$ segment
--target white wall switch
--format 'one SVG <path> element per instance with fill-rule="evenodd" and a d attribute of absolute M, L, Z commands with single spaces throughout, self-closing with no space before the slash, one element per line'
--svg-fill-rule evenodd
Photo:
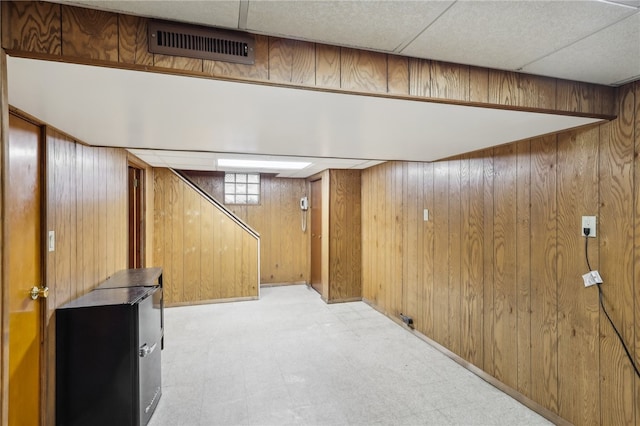
<path fill-rule="evenodd" d="M 423 219 L 424 221 L 428 221 L 429 219 L 429 213 L 428 209 L 424 209 L 423 212 Z"/>
<path fill-rule="evenodd" d="M 54 252 L 55 250 L 55 231 L 49 231 L 48 234 L 48 251 L 50 252 Z"/>
<path fill-rule="evenodd" d="M 596 236 L 596 216 L 582 216 L 582 220 L 581 233 L 582 236 L 586 236 L 583 229 L 588 228 L 590 229 L 589 237 L 595 238 Z"/>

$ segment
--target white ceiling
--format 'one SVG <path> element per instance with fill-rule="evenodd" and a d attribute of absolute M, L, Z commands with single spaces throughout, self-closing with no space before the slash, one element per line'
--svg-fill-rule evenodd
<path fill-rule="evenodd" d="M 240 30 L 256 33 L 365 49 L 421 58 L 507 70 L 608 85 L 617 85 L 640 78 L 640 0 L 590 0 L 486 1 L 460 0 L 456 1 L 424 0 L 420 1 L 380 0 L 267 1 L 263 0 L 199 1 L 150 1 L 74 0 L 67 3 L 151 17 Z"/>
<path fill-rule="evenodd" d="M 8 62 L 9 103 L 90 144 L 154 150 L 147 155 L 139 154 L 152 165 L 202 169 L 208 164 L 216 171 L 214 152 L 278 156 L 319 157 L 325 160 L 294 175 L 304 177 L 318 172 L 317 167 L 343 168 L 371 166 L 366 160 L 392 160 L 431 161 L 492 146 L 595 123 L 598 119 L 476 107 L 299 89 L 181 76 L 9 57 Z M 189 154 L 161 151 L 194 151 Z M 338 159 L 358 160 L 345 163 Z M 325 159 L 337 159 L 333 165 Z"/>

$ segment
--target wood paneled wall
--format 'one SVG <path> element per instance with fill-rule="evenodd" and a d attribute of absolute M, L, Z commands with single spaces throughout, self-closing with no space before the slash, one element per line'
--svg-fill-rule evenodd
<path fill-rule="evenodd" d="M 361 221 L 362 217 L 361 206 L 361 170 L 353 170 L 331 169 L 309 178 L 310 181 L 321 180 L 322 194 L 322 236 L 321 240 L 322 252 L 321 274 L 322 280 L 322 299 L 329 303 L 362 300 L 362 234 Z"/>
<path fill-rule="evenodd" d="M 361 170 L 335 170 L 328 170 L 329 197 L 323 196 L 323 200 L 328 200 L 328 207 L 322 214 L 328 214 L 328 227 L 323 225 L 323 239 L 328 245 L 328 257 L 323 257 L 323 261 L 327 263 L 328 269 L 328 285 L 322 287 L 328 289 L 327 302 L 336 302 L 354 300 L 360 300 L 362 296 L 362 275 L 361 214 Z"/>
<path fill-rule="evenodd" d="M 227 205 L 226 207 L 260 234 L 260 284 L 284 284 L 309 282 L 309 231 L 303 232 L 301 226 L 301 211 L 299 207 L 299 199 L 307 194 L 307 185 L 304 179 L 279 178 L 271 176 L 261 175 L 261 184 L 260 205 L 253 206 Z M 220 202 L 224 201 L 224 178 L 221 174 L 202 172 L 186 172 L 190 179 L 201 189 Z"/>
<path fill-rule="evenodd" d="M 367 51 L 264 36 L 256 36 L 255 65 L 247 65 L 153 54 L 147 51 L 147 19 L 143 18 L 44 2 L 23 1 L 3 1 L 2 46 L 11 53 L 36 57 L 87 63 L 110 63 L 125 67 L 157 68 L 177 73 L 256 80 L 276 84 L 288 84 L 348 91 L 406 96 L 428 97 L 453 101 L 486 103 L 524 108 L 535 108 L 596 114 L 615 115 L 614 89 L 608 87 L 428 60 L 408 58 Z"/>
<path fill-rule="evenodd" d="M 165 288 L 165 302 L 168 306 L 210 302 L 215 300 L 240 298 L 249 299 L 258 297 L 259 240 L 244 229 L 208 200 L 197 192 L 178 176 L 168 169 L 154 169 L 154 262 L 164 268 L 163 281 Z"/>
<path fill-rule="evenodd" d="M 433 163 L 390 162 L 362 171 L 363 296 L 393 318 L 402 312 L 413 317 L 416 329 L 535 402 L 576 425 L 637 425 L 640 418 L 640 385 L 612 329 L 598 305 L 597 287 L 584 288 L 581 275 L 587 272 L 584 238 L 580 236 L 581 215 L 598 216 L 597 238 L 589 239 L 590 265 L 602 273 L 604 302 L 638 363 L 640 347 L 640 187 L 640 81 L 618 89 L 619 118 L 602 125 L 490 149 Z M 429 222 L 422 221 L 424 208 L 429 209 Z"/>
<path fill-rule="evenodd" d="M 71 300 L 88 292 L 113 273 L 127 267 L 128 224 L 127 219 L 127 152 L 121 149 L 111 148 L 96 148 L 80 144 L 68 136 L 46 127 L 46 231 L 55 231 L 55 251 L 46 253 L 46 285 L 50 288 L 45 321 L 48 337 L 46 343 L 48 377 L 45 382 L 47 397 L 46 424 L 53 424 L 55 399 L 55 309 Z"/>

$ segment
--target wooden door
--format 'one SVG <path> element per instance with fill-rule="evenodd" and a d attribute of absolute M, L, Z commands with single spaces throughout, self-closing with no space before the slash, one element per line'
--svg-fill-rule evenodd
<path fill-rule="evenodd" d="M 144 267 L 144 237 L 143 233 L 144 205 L 143 193 L 144 181 L 144 171 L 136 167 L 129 166 L 128 171 L 129 227 L 129 268 L 140 268 Z"/>
<path fill-rule="evenodd" d="M 322 211 L 322 180 L 311 181 L 311 198 L 310 202 L 311 218 L 311 286 L 317 291 L 322 294 Z"/>
<path fill-rule="evenodd" d="M 6 225 L 5 229 L 6 255 L 8 259 L 7 282 L 9 289 L 9 404 L 8 413 L 10 426 L 40 425 L 40 388 L 42 329 L 41 320 L 45 299 L 31 300 L 30 291 L 34 286 L 39 287 L 43 284 L 42 278 L 41 233 L 41 196 L 40 139 L 40 128 L 11 114 L 9 122 L 9 142 L 6 193 Z"/>

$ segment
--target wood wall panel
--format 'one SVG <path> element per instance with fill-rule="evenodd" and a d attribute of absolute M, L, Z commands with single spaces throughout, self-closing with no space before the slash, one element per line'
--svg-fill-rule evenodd
<path fill-rule="evenodd" d="M 261 260 L 260 283 L 265 284 L 287 284 L 309 282 L 309 257 L 308 248 L 310 243 L 309 236 L 310 230 L 302 231 L 302 220 L 299 199 L 307 194 L 307 185 L 304 179 L 279 178 L 263 175 L 261 179 L 261 203 L 256 206 L 227 205 L 226 207 L 259 233 L 261 238 Z M 224 199 L 223 177 L 221 174 L 201 172 L 186 172 L 192 182 L 219 202 Z"/>
<path fill-rule="evenodd" d="M 46 284 L 50 289 L 50 295 L 47 301 L 46 324 L 48 335 L 45 351 L 50 372 L 45 382 L 45 392 L 47 396 L 45 419 L 54 419 L 55 389 L 54 365 L 55 361 L 55 309 L 71 300 L 91 291 L 103 280 L 116 271 L 127 267 L 127 159 L 126 150 L 111 148 L 96 148 L 80 144 L 68 136 L 47 127 L 46 132 L 46 231 L 55 231 L 55 251 L 45 253 L 46 271 Z M 111 228 L 107 229 L 106 217 L 111 217 Z"/>
<path fill-rule="evenodd" d="M 51 3 L 39 2 L 2 2 L 2 26 L 3 46 L 10 49 L 55 55 L 61 55 L 61 13 L 60 6 Z"/>
<path fill-rule="evenodd" d="M 387 55 L 379 53 L 347 48 L 342 48 L 341 53 L 340 70 L 341 82 L 340 86 L 342 89 L 369 92 L 383 93 L 387 92 L 387 65 L 386 61 Z"/>
<path fill-rule="evenodd" d="M 449 202 L 448 198 L 449 186 L 449 170 L 447 162 L 436 162 L 434 166 L 434 202 L 432 212 L 434 227 L 434 291 L 433 295 L 434 329 L 433 339 L 446 347 L 450 347 L 450 337 L 448 328 L 449 310 L 448 290 L 449 286 L 449 251 L 448 247 L 449 239 Z"/>
<path fill-rule="evenodd" d="M 62 5 L 61 9 L 62 47 L 61 54 L 65 56 L 76 57 L 95 60 L 118 61 L 118 14 L 91 9 Z"/>
<path fill-rule="evenodd" d="M 415 163 L 392 162 L 362 171 L 362 228 L 367 246 L 363 260 L 363 297 L 391 316 L 395 314 L 380 296 L 393 291 L 401 280 L 401 307 L 420 306 L 422 319 L 416 322 L 417 330 L 453 351 L 543 408 L 577 425 L 637 424 L 640 411 L 637 379 L 610 324 L 599 307 L 597 287 L 584 288 L 581 275 L 586 273 L 585 240 L 580 234 L 581 215 L 598 216 L 597 238 L 588 239 L 591 265 L 603 275 L 604 302 L 637 360 L 640 323 L 638 271 L 640 175 L 638 149 L 640 142 L 640 83 L 632 83 L 619 89 L 619 118 L 609 123 L 507 145 L 426 165 L 421 180 L 414 171 Z M 408 251 L 399 258 L 402 273 L 392 274 L 383 263 L 396 252 L 390 241 L 395 241 L 395 220 L 402 220 L 400 240 Z M 404 263 L 417 262 L 413 234 L 423 239 L 423 262 L 422 288 L 414 289 L 415 268 Z M 521 79 L 505 79 L 499 92 L 486 92 L 496 97 L 525 96 Z M 415 187 L 422 185 L 422 205 L 430 210 L 430 220 L 426 225 L 404 208 L 416 209 Z M 550 91 L 539 89 L 528 102 L 546 105 Z M 459 352 L 455 341 L 457 333 L 461 333 Z M 459 302 L 459 314 L 451 313 Z M 402 206 L 399 216 L 393 205 Z M 461 274 L 450 273 L 460 267 Z"/>
<path fill-rule="evenodd" d="M 409 59 L 405 57 L 390 55 L 387 58 L 387 63 L 388 85 L 387 89 L 389 94 L 405 95 L 409 95 Z"/>
<path fill-rule="evenodd" d="M 118 15 L 118 26 L 119 30 L 118 35 L 119 57 L 119 62 L 124 63 L 142 65 L 153 65 L 154 61 L 153 54 L 148 52 L 148 41 L 147 20 L 143 18 L 127 15 Z"/>
<path fill-rule="evenodd" d="M 155 259 L 164 270 L 165 300 L 166 305 L 178 305 L 210 302 L 221 299 L 258 298 L 258 239 L 252 236 L 244 236 L 249 233 L 215 206 L 200 195 L 184 181 L 168 169 L 154 169 L 155 208 L 154 217 Z"/>
<path fill-rule="evenodd" d="M 328 231 L 329 247 L 328 268 L 329 266 L 328 295 L 327 301 L 332 302 L 343 301 L 361 298 L 362 293 L 361 282 L 361 264 L 362 260 L 361 241 L 361 187 L 360 170 L 329 170 L 329 226 Z"/>
<path fill-rule="evenodd" d="M 316 78 L 315 73 L 315 45 L 314 43 L 277 38 L 271 38 L 269 44 L 269 80 L 275 82 L 303 84 L 306 85 L 315 85 Z"/>
<path fill-rule="evenodd" d="M 339 88 L 341 79 L 340 75 L 341 65 L 340 48 L 338 47 L 320 44 L 316 44 L 316 85 L 322 87 Z"/>
<path fill-rule="evenodd" d="M 558 169 L 557 178 L 558 198 L 564 202 L 558 203 L 558 252 L 568 254 L 557 258 L 558 268 L 558 281 L 565 284 L 558 286 L 558 310 L 563 313 L 558 317 L 558 405 L 560 415 L 574 424 L 598 424 L 600 417 L 600 400 L 593 390 L 598 388 L 600 356 L 598 348 L 599 324 L 599 308 L 596 288 L 583 289 L 581 276 L 588 270 L 584 252 L 586 240 L 579 234 L 582 215 L 599 216 L 598 187 L 598 164 L 599 128 L 594 128 L 580 135 L 575 132 L 566 133 L 558 136 Z M 599 250 L 598 239 L 591 238 L 589 242 L 589 256 L 591 267 L 599 270 Z"/>
<path fill-rule="evenodd" d="M 466 101 L 469 100 L 469 66 L 448 63 L 437 61 L 431 61 L 431 68 L 432 83 L 431 88 L 431 96 L 435 98 L 458 100 Z"/>
<path fill-rule="evenodd" d="M 461 352 L 461 318 L 462 314 L 461 299 L 461 259 L 462 243 L 461 239 L 462 235 L 462 213 L 461 190 L 462 173 L 461 165 L 462 159 L 456 159 L 447 162 L 449 167 L 448 176 L 449 180 L 448 203 L 449 203 L 448 210 L 449 226 L 448 233 L 448 255 L 449 259 L 448 278 L 448 332 L 449 348 L 455 353 L 459 355 Z"/>
<path fill-rule="evenodd" d="M 634 158 L 635 96 L 632 85 L 626 85 L 619 90 L 618 98 L 620 114 L 618 119 L 601 127 L 600 154 L 599 158 L 600 212 L 599 235 L 602 242 L 600 246 L 600 271 L 605 282 L 602 287 L 605 305 L 611 317 L 626 342 L 635 342 L 634 333 L 633 286 L 626 283 L 633 283 L 633 224 L 633 194 Z M 617 338 L 609 323 L 601 316 L 600 327 L 600 354 L 601 360 L 600 369 L 602 421 L 607 421 L 613 424 L 633 424 L 635 420 L 634 393 L 630 378 L 633 373 L 631 367 Z"/>
<path fill-rule="evenodd" d="M 546 138 L 533 140 L 531 144 L 531 254 L 531 271 L 538 271 L 540 276 L 531 290 L 531 337 L 531 368 L 532 384 L 531 393 L 534 399 L 556 413 L 558 408 L 557 395 L 558 378 L 557 359 L 557 287 L 558 283 L 557 268 L 557 202 L 556 183 L 557 161 L 557 145 L 555 135 Z"/>
<path fill-rule="evenodd" d="M 421 314 L 421 324 L 426 333 L 432 335 L 434 327 L 433 305 L 434 295 L 434 228 L 432 219 L 429 216 L 429 221 L 422 221 L 423 235 L 422 241 L 423 247 L 423 255 L 421 263 L 423 280 L 422 285 L 422 299 L 420 304 Z M 423 166 L 422 209 L 429 209 L 429 215 L 431 215 L 434 204 L 434 168 L 432 163 L 425 163 Z M 363 200 L 363 206 L 368 205 Z M 363 177 L 369 177 L 363 173 Z M 367 266 L 363 261 L 363 267 Z M 363 230 L 368 227 L 363 226 Z"/>
<path fill-rule="evenodd" d="M 514 389 L 517 385 L 517 343 L 512 340 L 510 336 L 516 336 L 517 322 L 516 252 L 516 236 L 517 164 L 516 149 L 515 145 L 505 145 L 495 149 L 494 164 L 494 210 L 494 293 L 493 297 L 494 345 L 493 351 L 494 361 L 494 376 Z"/>
<path fill-rule="evenodd" d="M 531 336 L 531 250 L 529 236 L 531 231 L 530 224 L 530 211 L 531 199 L 530 195 L 531 179 L 531 161 L 530 141 L 524 141 L 516 146 L 517 154 L 516 180 L 517 184 L 516 207 L 516 231 L 515 235 L 516 249 L 516 305 L 517 313 L 516 317 L 517 331 L 517 387 L 518 391 L 525 394 L 531 391 L 531 372 L 529 367 L 531 363 L 531 348 L 530 344 Z"/>
<path fill-rule="evenodd" d="M 483 226 L 485 238 L 483 249 L 483 304 L 484 308 L 483 315 L 483 367 L 485 371 L 494 376 L 494 358 L 493 354 L 494 330 L 493 322 L 494 300 L 493 287 L 494 289 L 494 202 L 493 198 L 494 178 L 494 149 L 489 149 L 482 152 L 484 187 L 483 196 Z"/>

